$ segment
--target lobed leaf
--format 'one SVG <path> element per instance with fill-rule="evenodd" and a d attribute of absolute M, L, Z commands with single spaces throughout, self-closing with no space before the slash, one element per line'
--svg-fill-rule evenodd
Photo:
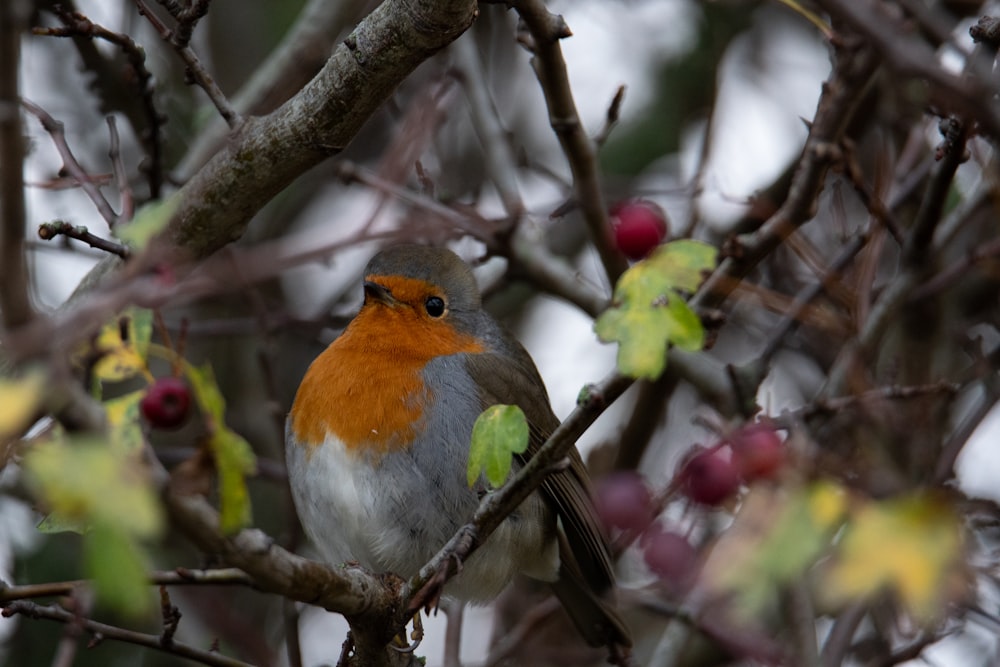
<path fill-rule="evenodd" d="M 714 266 L 717 251 L 711 246 L 696 241 L 678 240 L 661 246 L 647 259 L 636 264 L 623 274 L 615 290 L 613 305 L 595 321 L 595 332 L 602 341 L 619 343 L 617 365 L 622 373 L 637 378 L 656 379 L 665 369 L 668 344 L 687 350 L 698 350 L 704 346 L 704 330 L 696 313 L 689 307 L 679 291 L 693 292 L 703 279 L 704 272 Z"/>
<path fill-rule="evenodd" d="M 529 428 L 523 411 L 516 405 L 495 405 L 486 409 L 477 419 L 473 427 L 467 470 L 467 483 L 471 488 L 482 474 L 493 488 L 497 488 L 505 482 L 511 471 L 514 455 L 526 451 L 529 439 Z"/>

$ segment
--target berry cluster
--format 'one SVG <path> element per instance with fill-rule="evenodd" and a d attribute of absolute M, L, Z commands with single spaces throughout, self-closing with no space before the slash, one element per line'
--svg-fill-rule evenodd
<path fill-rule="evenodd" d="M 699 564 L 698 552 L 684 534 L 667 528 L 656 520 L 661 509 L 644 478 L 634 471 L 615 472 L 599 481 L 595 493 L 595 502 L 600 518 L 606 527 L 639 536 L 639 544 L 647 567 L 669 590 L 682 595 L 692 586 L 697 575 Z M 784 444 L 771 425 L 759 423 L 745 426 L 732 432 L 722 441 L 711 447 L 696 446 L 682 462 L 671 487 L 680 491 L 690 500 L 705 506 L 718 506 L 735 496 L 742 484 L 776 477 L 785 463 Z"/>

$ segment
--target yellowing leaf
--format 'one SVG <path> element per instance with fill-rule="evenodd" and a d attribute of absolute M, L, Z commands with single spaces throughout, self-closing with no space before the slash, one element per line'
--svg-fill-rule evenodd
<path fill-rule="evenodd" d="M 81 439 L 73 441 L 56 441 L 35 446 L 25 455 L 24 464 L 30 480 L 48 507 L 66 521 L 105 522 L 116 525 L 139 537 L 152 537 L 158 534 L 162 526 L 161 509 L 155 492 L 140 458 L 136 456 L 121 456 L 105 443 L 91 439 Z"/>
<path fill-rule="evenodd" d="M 945 610 L 951 586 L 959 572 L 962 538 L 960 520 L 951 507 L 938 497 L 929 495 L 916 495 L 885 501 L 867 503 L 857 512 L 844 533 L 837 557 L 823 582 L 822 594 L 827 601 L 836 604 L 876 594 L 886 589 L 894 590 L 918 621 L 931 622 Z"/>
<path fill-rule="evenodd" d="M 730 528 L 725 531 L 713 547 L 702 571 L 702 580 L 709 589 L 732 602 L 734 610 L 744 618 L 753 618 L 766 607 L 777 602 L 777 595 L 781 587 L 800 577 L 826 552 L 831 538 L 841 523 L 846 506 L 846 492 L 831 482 L 818 482 L 808 487 L 784 489 L 762 486 L 752 488 L 745 498 Z"/>
<path fill-rule="evenodd" d="M 467 470 L 467 482 L 471 488 L 481 475 L 485 476 L 490 485 L 495 488 L 501 486 L 510 474 L 514 455 L 525 452 L 529 439 L 529 429 L 524 413 L 517 405 L 495 405 L 488 408 L 477 418 L 473 428 Z"/>
<path fill-rule="evenodd" d="M 707 244 L 688 240 L 679 240 L 660 246 L 649 258 L 636 264 L 623 274 L 616 287 L 612 306 L 595 321 L 595 332 L 602 341 L 619 343 L 617 366 L 623 374 L 638 378 L 656 379 L 664 371 L 668 343 L 687 350 L 698 350 L 704 345 L 704 332 L 700 320 L 677 291 L 694 291 L 703 279 L 703 273 L 714 265 L 717 251 Z"/>
<path fill-rule="evenodd" d="M 116 451 L 105 443 L 94 439 L 80 439 L 73 441 L 59 440 L 37 445 L 24 456 L 24 464 L 30 484 L 52 512 L 42 524 L 48 530 L 78 530 L 84 533 L 84 558 L 87 575 L 92 578 L 100 602 L 126 614 L 139 614 L 149 610 L 153 601 L 147 586 L 145 559 L 139 539 L 156 537 L 161 529 L 163 521 L 157 496 L 139 457 Z"/>
<path fill-rule="evenodd" d="M 106 382 L 115 382 L 125 380 L 147 371 L 146 355 L 152 330 L 152 318 L 151 311 L 134 307 L 127 310 L 102 328 L 94 344 L 96 351 L 100 356 L 93 368 L 95 379 Z"/>
<path fill-rule="evenodd" d="M 143 389 L 106 401 L 104 405 L 106 411 L 112 448 L 123 455 L 134 454 L 142 450 L 144 443 L 142 429 L 139 418 L 139 405 L 147 390 Z"/>
<path fill-rule="evenodd" d="M 20 378 L 14 379 L 0 379 L 0 444 L 4 443 L 11 438 L 18 436 L 20 432 L 29 426 L 41 404 L 44 393 L 45 377 L 42 372 L 34 372 Z"/>
<path fill-rule="evenodd" d="M 115 234 L 119 239 L 135 249 L 143 249 L 153 237 L 166 228 L 180 201 L 180 196 L 176 194 L 168 198 L 147 204 L 140 209 L 130 223 L 116 227 Z"/>
<path fill-rule="evenodd" d="M 214 372 L 208 363 L 199 368 L 185 365 L 185 373 L 191 383 L 196 401 L 202 413 L 211 420 L 212 424 L 219 425 L 224 424 L 225 402 L 214 377 Z"/>
<path fill-rule="evenodd" d="M 209 431 L 209 448 L 212 453 L 219 478 L 220 514 L 221 529 L 226 533 L 233 533 L 251 522 L 251 505 L 245 477 L 256 472 L 256 458 L 249 444 L 244 438 L 231 430 L 224 424 L 225 402 L 216 382 L 211 366 L 207 364 L 199 368 L 185 365 L 184 371 L 192 386 L 196 402 L 205 418 Z"/>
<path fill-rule="evenodd" d="M 220 527 L 223 533 L 230 534 L 250 524 L 252 517 L 250 500 L 245 477 L 256 472 L 256 459 L 250 446 L 244 438 L 228 428 L 223 427 L 215 432 L 210 439 L 210 447 L 214 457 L 219 478 Z"/>

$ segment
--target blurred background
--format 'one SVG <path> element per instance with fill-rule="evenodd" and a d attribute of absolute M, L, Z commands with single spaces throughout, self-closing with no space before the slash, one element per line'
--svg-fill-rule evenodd
<path fill-rule="evenodd" d="M 516 184 L 526 210 L 522 223 L 570 261 L 579 279 L 603 294 L 611 289 L 571 199 L 571 171 L 552 129 L 515 13 L 495 4 L 482 4 L 477 22 L 457 42 L 420 66 L 345 150 L 298 179 L 261 211 L 235 247 L 276 259 L 250 283 L 234 271 L 232 290 L 162 311 L 174 336 L 185 327 L 187 359 L 211 362 L 226 399 L 228 425 L 247 438 L 261 459 L 260 474 L 251 482 L 255 523 L 283 544 L 306 553 L 282 477 L 282 421 L 307 364 L 336 336 L 361 303 L 360 270 L 380 245 L 373 235 L 397 230 L 451 246 L 476 265 L 489 308 L 516 332 L 536 361 L 560 418 L 571 412 L 581 387 L 606 375 L 614 365 L 615 347 L 597 342 L 589 314 L 512 276 L 500 256 L 480 263 L 485 245 L 456 234 L 448 219 L 420 201 L 433 201 L 492 220 L 507 215 L 487 167 L 489 149 L 475 131 L 476 95 L 485 92 L 516 162 Z M 832 61 L 828 38 L 794 3 L 666 0 L 553 0 L 548 7 L 563 16 L 573 35 L 561 43 L 580 117 L 588 133 L 602 138 L 597 154 L 606 204 L 642 197 L 665 210 L 671 236 L 691 236 L 720 247 L 730 235 L 754 230 L 783 203 Z M 249 114 L 264 115 L 297 90 L 375 3 L 358 1 L 254 3 L 214 0 L 191 44 L 227 96 Z M 117 117 L 123 156 L 139 204 L 149 199 L 148 119 L 122 86 L 105 82 L 93 63 L 120 77 L 134 76 L 120 50 L 106 41 L 27 34 L 22 42 L 22 95 L 65 124 L 66 141 L 91 174 L 109 174 L 107 114 Z M 578 445 L 597 469 L 609 470 L 640 417 L 648 421 L 633 462 L 655 488 L 664 488 L 690 445 L 714 441 L 732 415 L 720 415 L 691 384 L 667 377 L 652 390 L 636 385 L 587 432 Z M 153 99 L 162 115 L 163 191 L 168 193 L 196 172 L 224 140 L 224 126 L 201 90 L 185 82 L 184 65 L 128 1 L 78 0 L 70 8 L 141 45 L 154 80 Z M 40 310 L 58 309 L 103 255 L 78 241 L 37 239 L 37 224 L 61 219 L 108 238 L 110 231 L 82 191 L 67 184 L 54 143 L 34 117 L 25 116 L 31 146 L 26 168 L 32 298 Z M 905 82 L 885 73 L 876 79 L 849 131 L 860 161 L 887 200 L 908 170 L 924 169 L 940 140 L 935 119 Z M 177 638 L 204 647 L 217 637 L 226 650 L 254 664 L 285 664 L 287 602 L 238 588 L 178 588 L 172 595 L 185 614 Z M 817 277 L 799 253 L 781 250 L 752 276 L 761 289 L 736 291 L 707 363 L 739 367 L 756 359 L 799 288 Z M 851 319 L 807 320 L 798 334 L 783 339 L 755 399 L 768 416 L 801 409 L 819 393 Z M 0 495 L 0 572 L 16 583 L 71 579 L 82 575 L 77 535 L 35 533 L 38 517 L 21 498 Z M 816 219 L 801 232 L 823 265 L 830 262 L 848 237 L 869 223 L 869 214 L 843 171 L 834 171 L 819 198 Z M 985 410 L 958 463 L 959 483 L 970 496 L 999 500 L 996 416 Z M 50 664 L 63 627 L 20 617 L 0 620 L 0 657 L 10 666 Z M 945 34 L 933 47 L 941 64 L 956 70 L 972 44 L 967 28 L 990 8 L 953 2 L 929 4 Z M 303 606 L 299 620 L 303 665 L 335 664 L 347 626 L 338 616 Z M 986 664 L 996 645 L 995 631 L 964 623 L 922 655 L 923 664 Z M 108 642 L 78 654 L 73 665 L 178 665 L 178 658 Z M 461 650 L 466 665 L 487 659 L 493 610 L 468 609 Z M 989 144 L 976 138 L 953 186 L 958 199 L 980 186 L 992 155 Z M 184 540 L 171 536 L 155 554 L 158 568 L 207 566 Z M 149 436 L 164 462 L 175 466 L 191 454 L 191 430 Z M 668 632 L 640 633 L 643 664 L 710 664 L 668 662 Z M 635 548 L 621 558 L 622 586 L 639 589 L 654 579 Z M 429 619 L 421 652 L 437 665 L 443 652 L 443 615 Z M 899 258 L 885 252 L 874 270 L 874 292 L 889 285 Z M 276 80 L 267 75 L 277 55 L 294 46 L 297 66 Z M 53 4 L 37 0 L 30 23 L 35 26 L 58 26 Z M 612 128 L 607 117 L 620 86 L 625 90 Z M 990 342 L 997 333 L 987 317 L 978 331 Z M 958 403 L 972 407 L 979 396 L 971 392 Z M 673 507 L 676 522 L 692 517 Z"/>

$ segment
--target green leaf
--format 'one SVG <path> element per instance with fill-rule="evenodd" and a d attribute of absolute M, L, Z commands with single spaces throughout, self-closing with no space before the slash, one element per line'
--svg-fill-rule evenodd
<path fill-rule="evenodd" d="M 165 199 L 149 203 L 141 208 L 130 223 L 118 226 L 115 230 L 115 236 L 134 249 L 143 249 L 153 237 L 165 229 L 173 215 L 180 201 L 180 195 L 176 194 Z"/>
<path fill-rule="evenodd" d="M 85 571 L 93 582 L 98 601 L 103 605 L 127 615 L 134 616 L 144 615 L 153 610 L 156 600 L 148 583 L 148 566 L 145 553 L 129 533 L 117 526 L 99 522 L 86 535 L 83 542 L 83 552 Z"/>
<path fill-rule="evenodd" d="M 219 478 L 220 514 L 220 524 L 224 533 L 232 533 L 249 524 L 252 516 L 250 500 L 245 477 L 256 473 L 256 458 L 248 442 L 225 425 L 225 400 L 215 380 L 211 366 L 206 364 L 199 368 L 185 365 L 185 373 L 193 389 L 196 402 L 205 418 L 209 432 L 209 447 L 214 459 Z"/>
<path fill-rule="evenodd" d="M 17 436 L 30 425 L 41 405 L 44 394 L 45 376 L 42 372 L 33 372 L 16 379 L 0 379 L 0 444 L 6 443 L 9 439 Z"/>
<path fill-rule="evenodd" d="M 660 246 L 649 258 L 636 264 L 623 274 L 616 287 L 613 305 L 595 321 L 595 332 L 603 342 L 619 342 L 618 367 L 623 374 L 638 378 L 656 379 L 665 369 L 667 348 L 671 344 L 692 352 L 704 346 L 704 331 L 698 316 L 687 304 L 678 291 L 693 292 L 702 281 L 704 272 L 715 265 L 716 251 L 714 247 L 696 241 L 680 240 Z"/>
<path fill-rule="evenodd" d="M 935 494 L 920 494 L 865 504 L 859 509 L 847 527 L 832 565 L 822 582 L 821 595 L 828 603 L 837 604 L 879 593 L 886 589 L 892 589 L 920 622 L 933 623 L 947 607 L 953 594 L 962 588 L 962 535 L 961 520 L 949 503 Z"/>
<path fill-rule="evenodd" d="M 526 451 L 529 439 L 529 429 L 524 413 L 517 405 L 495 405 L 486 409 L 477 419 L 473 427 L 467 472 L 467 482 L 471 488 L 482 474 L 493 488 L 501 486 L 510 474 L 514 455 Z"/>
<path fill-rule="evenodd" d="M 219 481 L 220 526 L 223 533 L 230 534 L 250 524 L 252 516 L 250 499 L 246 483 L 246 476 L 254 474 L 256 470 L 256 458 L 249 444 L 244 438 L 228 428 L 223 427 L 215 432 L 210 439 L 210 447 L 215 460 Z"/>
<path fill-rule="evenodd" d="M 100 357 L 93 367 L 94 379 L 106 382 L 116 382 L 129 379 L 139 374 L 148 372 L 146 358 L 152 331 L 152 313 L 147 309 L 131 307 L 103 327 L 93 345 Z"/>
<path fill-rule="evenodd" d="M 224 425 L 225 401 L 214 377 L 214 372 L 208 363 L 200 367 L 185 367 L 185 373 L 192 386 L 195 399 L 203 415 L 210 419 L 210 425 Z"/>

